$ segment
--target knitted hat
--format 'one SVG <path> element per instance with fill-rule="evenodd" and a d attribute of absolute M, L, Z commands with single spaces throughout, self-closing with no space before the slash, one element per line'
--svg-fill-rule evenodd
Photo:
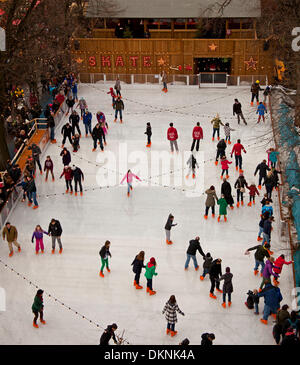
<path fill-rule="evenodd" d="M 153 257 L 150 259 L 150 263 L 154 265 L 156 264 L 156 262 L 154 257 Z"/>

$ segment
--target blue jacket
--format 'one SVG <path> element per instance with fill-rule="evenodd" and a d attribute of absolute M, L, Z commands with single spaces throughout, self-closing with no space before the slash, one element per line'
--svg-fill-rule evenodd
<path fill-rule="evenodd" d="M 92 119 L 92 115 L 89 111 L 87 114 L 86 112 L 83 116 L 83 123 L 86 124 L 90 124 Z"/>
<path fill-rule="evenodd" d="M 266 205 L 262 207 L 262 214 L 266 213 L 264 212 L 269 212 L 269 216 L 272 216 L 273 214 L 273 210 L 272 206 L 268 205 Z"/>
<path fill-rule="evenodd" d="M 270 284 L 266 284 L 264 289 L 258 295 L 258 297 L 264 297 L 264 303 L 270 307 L 274 310 L 277 310 L 280 306 L 280 302 L 281 302 L 283 298 L 282 296 L 279 288 L 273 286 L 269 283 Z"/>
<path fill-rule="evenodd" d="M 77 83 L 75 83 L 72 88 L 72 92 L 75 93 L 77 93 L 78 90 Z"/>
<path fill-rule="evenodd" d="M 273 151 L 271 152 L 270 152 L 269 156 L 269 160 L 274 163 L 277 162 L 277 156 L 279 153 L 280 152 Z"/>
<path fill-rule="evenodd" d="M 266 106 L 265 108 L 264 104 L 259 104 L 257 110 L 256 114 L 262 115 L 263 116 L 267 111 Z"/>

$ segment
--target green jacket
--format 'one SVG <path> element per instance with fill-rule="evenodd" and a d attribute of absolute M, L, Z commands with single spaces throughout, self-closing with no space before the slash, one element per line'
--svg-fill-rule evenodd
<path fill-rule="evenodd" d="M 146 269 L 145 274 L 144 274 L 147 279 L 152 279 L 154 275 L 155 276 L 158 274 L 156 273 L 155 272 L 155 267 L 154 265 L 150 267 L 148 266 L 150 263 L 149 261 L 146 266 Z"/>
<path fill-rule="evenodd" d="M 224 125 L 219 118 L 214 118 L 211 122 L 212 125 L 213 123 L 213 128 L 219 129 L 221 124 L 223 127 Z"/>
<path fill-rule="evenodd" d="M 226 200 L 224 199 L 226 198 L 220 198 L 217 202 L 217 203 L 219 206 L 219 215 L 227 215 L 227 207 L 228 205 Z"/>
<path fill-rule="evenodd" d="M 40 312 L 43 308 L 43 302 L 42 298 L 37 295 L 36 295 L 34 299 L 34 302 L 32 306 L 32 311 L 35 312 Z"/>

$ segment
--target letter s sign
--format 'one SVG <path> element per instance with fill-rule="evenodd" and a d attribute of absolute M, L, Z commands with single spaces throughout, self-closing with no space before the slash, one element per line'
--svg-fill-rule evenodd
<path fill-rule="evenodd" d="M 6 295 L 5 290 L 4 288 L 0 288 L 0 312 L 3 311 L 3 312 L 6 311 Z"/>
<path fill-rule="evenodd" d="M 292 36 L 294 36 L 297 38 L 293 39 L 292 43 L 292 47 L 293 51 L 297 52 L 300 51 L 300 27 L 295 27 L 292 31 Z"/>

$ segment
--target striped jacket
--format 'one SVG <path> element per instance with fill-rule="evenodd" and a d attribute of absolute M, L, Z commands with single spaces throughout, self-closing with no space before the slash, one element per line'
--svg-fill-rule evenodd
<path fill-rule="evenodd" d="M 176 311 L 183 315 L 185 314 L 179 309 L 179 308 L 177 304 L 178 303 L 172 304 L 168 302 L 167 302 L 162 312 L 164 314 L 165 312 L 165 317 L 168 323 L 173 324 L 175 324 L 177 321 L 177 315 Z"/>

